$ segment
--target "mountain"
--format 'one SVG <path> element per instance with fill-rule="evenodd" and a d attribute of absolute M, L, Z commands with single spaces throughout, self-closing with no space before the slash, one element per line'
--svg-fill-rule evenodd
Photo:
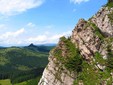
<path fill-rule="evenodd" d="M 64 36 L 60 38 L 60 40 L 58 44 L 54 49 L 50 51 L 49 60 L 49 62 L 45 69 L 38 85 L 113 85 L 113 0 L 108 0 L 108 3 L 101 8 L 97 13 L 88 20 L 80 19 L 72 32 L 72 33 L 71 37 L 65 38 Z"/>
<path fill-rule="evenodd" d="M 55 45 L 50 46 L 48 45 L 49 46 L 43 45 L 38 45 L 38 46 L 33 44 L 32 42 L 29 46 L 25 46 L 24 48 L 35 51 L 40 52 L 49 52 L 53 47 L 54 49 Z"/>
<path fill-rule="evenodd" d="M 12 47 L 4 48 L 0 48 L 0 79 L 10 79 L 12 84 L 18 83 L 24 81 L 35 78 L 42 75 L 42 73 L 44 69 L 48 62 L 48 57 L 50 49 L 54 48 L 52 47 L 54 46 L 36 46 L 32 44 L 28 45 L 30 46 L 22 47 Z"/>

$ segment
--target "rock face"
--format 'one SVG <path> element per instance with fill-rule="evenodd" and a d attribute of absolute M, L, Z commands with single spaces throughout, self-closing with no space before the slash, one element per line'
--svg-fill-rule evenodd
<path fill-rule="evenodd" d="M 95 36 L 95 33 L 92 31 L 94 31 L 93 27 L 88 24 L 88 22 L 83 19 L 80 19 L 77 25 L 73 31 L 72 36 L 72 42 L 77 44 L 77 45 L 81 51 L 81 53 L 84 57 L 86 60 L 91 60 L 91 56 L 93 56 L 93 53 L 99 50 L 100 48 L 101 41 L 100 40 L 98 36 Z"/>
<path fill-rule="evenodd" d="M 97 27 L 99 27 L 102 32 L 106 35 L 109 36 L 113 36 L 113 21 L 112 23 L 109 16 L 111 16 L 109 15 L 113 13 L 113 8 L 103 7 L 98 11 L 98 13 L 91 18 L 91 21 L 97 25 Z"/>
<path fill-rule="evenodd" d="M 80 19 L 78 23 L 72 32 L 72 35 L 70 39 L 67 40 L 69 40 L 79 49 L 79 53 L 82 57 L 83 61 L 82 60 L 82 66 L 80 63 L 76 65 L 78 65 L 83 68 L 82 69 L 81 71 L 79 68 L 79 72 L 76 70 L 71 70 L 71 71 L 67 68 L 66 67 L 67 63 L 65 66 L 64 64 L 68 62 L 66 61 L 65 63 L 63 59 L 69 59 L 72 57 L 68 57 L 68 55 L 72 55 L 68 53 L 69 47 L 64 45 L 65 40 L 62 42 L 61 40 L 58 45 L 55 49 L 50 52 L 49 61 L 49 62 L 43 73 L 42 77 L 39 82 L 38 85 L 113 85 L 112 82 L 113 79 L 111 73 L 113 73 L 111 69 L 113 69 L 112 64 L 110 64 L 111 61 L 112 62 L 113 48 L 113 18 L 110 16 L 113 16 L 113 8 L 110 8 L 106 6 L 104 7 L 103 7 L 91 18 L 87 21 L 83 19 Z M 55 51 L 54 51 L 57 47 L 57 53 L 58 51 L 61 58 L 57 58 L 55 55 Z M 109 68 L 110 70 L 111 71 L 107 71 L 106 68 Z M 71 63 L 68 64 L 73 66 L 73 62 Z M 85 63 L 83 63 L 83 62 L 87 62 L 87 64 Z M 109 62 L 109 64 L 108 65 L 108 60 Z M 73 58 L 72 61 L 74 61 Z M 87 78 L 89 77 L 90 79 Z M 60 53 L 61 51 L 61 55 Z M 76 62 L 78 62 L 77 60 Z M 62 58 L 63 57 L 65 58 Z M 110 61 L 109 60 L 110 59 Z"/>
<path fill-rule="evenodd" d="M 73 82 L 76 75 L 72 73 L 70 73 L 66 68 L 65 70 L 65 66 L 64 68 L 61 63 L 56 60 L 57 59 L 52 56 L 49 56 L 49 62 L 43 73 L 43 75 L 38 85 L 73 85 Z"/>

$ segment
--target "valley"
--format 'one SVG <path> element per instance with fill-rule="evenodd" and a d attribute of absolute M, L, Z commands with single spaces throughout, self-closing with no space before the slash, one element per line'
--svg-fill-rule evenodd
<path fill-rule="evenodd" d="M 36 46 L 32 44 L 28 45 L 30 46 L 20 47 L 10 47 L 6 48 L 4 47 L 0 49 L 0 80 L 1 78 L 0 83 L 0 85 L 10 85 L 11 82 L 14 85 L 24 85 L 22 84 L 16 84 L 19 83 L 24 82 L 25 85 L 27 84 L 25 82 L 29 83 L 36 80 L 36 83 L 38 83 L 38 81 L 37 81 L 40 77 L 41 76 L 44 69 L 48 62 L 48 58 L 49 52 L 54 46 Z M 3 84 L 4 82 L 10 84 Z M 36 85 L 36 84 L 32 84 L 35 85 Z M 30 81 L 27 81 L 28 80 Z"/>

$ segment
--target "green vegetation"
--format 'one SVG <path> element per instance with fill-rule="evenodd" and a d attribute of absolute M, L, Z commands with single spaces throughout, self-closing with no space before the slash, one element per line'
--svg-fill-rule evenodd
<path fill-rule="evenodd" d="M 41 77 L 40 75 L 39 77 L 38 77 L 34 79 L 29 80 L 19 83 L 13 85 L 37 85 Z"/>
<path fill-rule="evenodd" d="M 74 84 L 75 85 L 77 85 L 81 80 L 84 84 L 85 85 L 99 85 L 105 80 L 107 83 L 107 85 L 111 85 L 112 83 L 112 75 L 111 77 L 110 73 L 113 72 L 113 53 L 111 49 L 111 46 L 109 46 L 107 47 L 108 51 L 108 59 L 106 60 L 103 59 L 101 54 L 98 52 L 97 51 L 94 55 L 95 61 L 94 60 L 95 63 L 90 64 L 86 61 L 84 60 L 82 64 L 82 70 L 83 71 L 79 72 L 77 79 L 75 79 Z M 107 66 L 107 68 L 103 71 L 99 69 L 96 67 L 95 66 L 97 62 L 102 65 Z"/>
<path fill-rule="evenodd" d="M 108 37 L 104 39 L 105 44 L 109 44 L 107 45 L 111 46 L 111 44 L 113 41 L 113 37 Z"/>
<path fill-rule="evenodd" d="M 56 47 L 54 51 L 54 55 L 60 62 L 61 60 L 61 62 L 65 67 L 71 71 L 77 71 L 78 72 L 82 70 L 81 68 L 83 68 L 81 66 L 82 62 L 82 58 L 78 49 L 79 48 L 75 48 L 77 47 L 71 42 L 70 38 L 66 39 L 65 37 L 61 37 L 60 40 L 61 43 L 62 41 L 63 45 L 62 44 L 63 48 L 62 46 L 61 49 Z M 61 54 L 64 53 L 64 56 Z M 62 50 L 63 49 L 65 50 Z"/>
<path fill-rule="evenodd" d="M 107 67 L 109 70 L 113 70 L 113 50 L 111 50 L 111 47 L 113 46 L 109 45 L 107 46 L 108 56 L 107 63 Z"/>
<path fill-rule="evenodd" d="M 107 70 L 107 69 L 103 71 L 102 71 L 95 67 L 95 64 L 88 64 L 85 60 L 82 65 L 83 65 L 82 68 L 83 66 L 82 70 L 83 71 L 79 73 L 77 78 L 74 82 L 74 85 L 78 85 L 78 82 L 81 81 L 85 84 L 83 85 L 101 85 L 102 81 L 108 79 L 109 77 L 109 80 L 107 80 L 107 85 L 111 85 L 112 83 L 112 77 L 110 75 L 110 71 Z"/>
<path fill-rule="evenodd" d="M 13 84 L 14 85 L 37 85 L 41 77 L 40 75 L 39 77 L 32 79 L 19 83 Z M 12 85 L 10 79 L 6 79 L 4 80 L 0 80 L 0 85 Z"/>
<path fill-rule="evenodd" d="M 102 55 L 98 52 L 96 52 L 94 56 L 95 60 L 95 62 L 97 62 L 102 65 L 105 65 L 106 64 L 106 60 L 103 59 Z"/>
<path fill-rule="evenodd" d="M 100 30 L 94 23 L 90 23 L 90 24 L 93 28 L 95 35 L 97 36 L 102 40 L 104 40 L 105 37 Z"/>
<path fill-rule="evenodd" d="M 113 22 L 113 13 L 112 11 L 109 15 L 108 13 L 108 17 L 110 20 L 112 24 Z M 113 3 L 112 2 L 112 4 L 113 4 Z"/>
<path fill-rule="evenodd" d="M 82 72 L 79 73 L 78 78 L 74 81 L 74 85 L 77 85 L 80 80 L 82 80 L 84 83 L 84 85 L 96 85 L 97 84 L 98 85 L 99 83 L 98 84 L 99 80 L 98 82 L 99 76 L 97 72 L 96 74 L 96 69 L 94 69 L 94 66 L 89 64 L 85 61 L 84 61 L 82 65 L 83 65 L 83 69 Z"/>
<path fill-rule="evenodd" d="M 45 45 L 36 46 L 33 44 L 28 45 L 30 46 L 23 47 L 25 48 L 33 51 L 42 52 L 48 52 L 56 46 L 43 46 Z"/>
<path fill-rule="evenodd" d="M 108 1 L 108 2 L 105 6 L 109 8 L 107 9 L 113 8 L 113 1 L 109 0 Z M 113 16 L 112 18 L 113 14 L 113 10 L 109 15 L 108 13 L 109 20 L 110 18 L 111 23 L 113 23 Z"/>
<path fill-rule="evenodd" d="M 106 45 L 107 43 L 107 47 L 106 47 L 108 54 L 107 52 L 107 57 L 108 57 L 106 61 L 107 70 L 111 72 L 112 70 L 113 72 L 113 52 L 112 47 L 113 37 L 108 37 L 104 39 L 105 43 Z"/>
<path fill-rule="evenodd" d="M 92 27 L 92 28 L 94 32 L 93 33 L 103 41 L 105 37 L 103 33 L 101 31 L 94 23 L 90 22 L 90 19 L 89 22 L 88 22 L 85 24 L 84 29 L 86 29 L 88 27 Z"/>
<path fill-rule="evenodd" d="M 62 37 L 60 38 L 60 42 L 58 46 L 58 47 L 55 48 L 53 52 L 55 57 L 68 69 L 71 71 L 78 72 L 77 75 L 77 77 L 74 82 L 74 85 L 78 85 L 79 82 L 83 82 L 84 84 L 85 85 L 101 85 L 102 83 L 102 82 L 106 81 L 107 83 L 107 85 L 111 85 L 112 83 L 112 77 L 110 73 L 113 72 L 113 55 L 112 46 L 113 38 L 111 37 L 107 37 L 103 35 L 103 34 L 95 24 L 88 22 L 88 23 L 85 27 L 84 29 L 88 27 L 86 26 L 90 26 L 92 28 L 92 32 L 93 31 L 95 36 L 98 37 L 103 44 L 107 45 L 108 57 L 108 59 L 103 59 L 103 57 L 100 52 L 95 52 L 93 58 L 94 56 L 94 61 L 90 62 L 88 62 L 82 59 L 78 48 L 71 42 L 70 38 L 68 39 L 64 37 Z M 106 66 L 106 68 L 102 70 L 103 69 L 100 69 L 98 65 Z"/>
<path fill-rule="evenodd" d="M 108 0 L 108 3 L 106 5 L 107 7 L 112 8 L 113 6 L 113 1 L 110 1 Z"/>
<path fill-rule="evenodd" d="M 50 46 L 50 47 L 48 46 L 49 47 L 42 48 L 42 50 L 37 50 L 33 50 L 39 48 L 36 46 L 37 47 L 33 47 L 33 49 L 29 47 L 18 47 L 2 48 L 0 50 L 0 79 L 10 79 L 13 84 L 25 81 L 31 79 L 36 78 L 36 77 L 41 75 L 44 69 L 48 62 L 48 57 L 49 53 L 48 53 L 49 49 L 51 48 L 54 48 Z M 43 46 L 40 46 L 40 48 L 41 49 L 41 48 L 42 47 L 45 47 Z M 46 49 L 47 49 L 48 49 L 47 51 Z"/>
<path fill-rule="evenodd" d="M 9 79 L 5 79 L 7 80 L 0 80 L 0 85 L 12 85 Z"/>

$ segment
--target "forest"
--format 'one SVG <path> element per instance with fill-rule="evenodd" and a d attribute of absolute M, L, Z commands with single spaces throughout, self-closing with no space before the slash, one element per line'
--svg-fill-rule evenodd
<path fill-rule="evenodd" d="M 54 46 L 36 46 L 32 44 L 28 45 L 30 46 L 20 47 L 10 47 L 6 48 L 2 47 L 0 49 L 0 78 L 1 80 L 6 79 L 10 79 L 11 83 L 14 84 L 18 83 L 32 79 L 36 78 L 42 75 L 42 73 L 44 69 L 48 62 L 48 58 L 49 52 Z"/>

